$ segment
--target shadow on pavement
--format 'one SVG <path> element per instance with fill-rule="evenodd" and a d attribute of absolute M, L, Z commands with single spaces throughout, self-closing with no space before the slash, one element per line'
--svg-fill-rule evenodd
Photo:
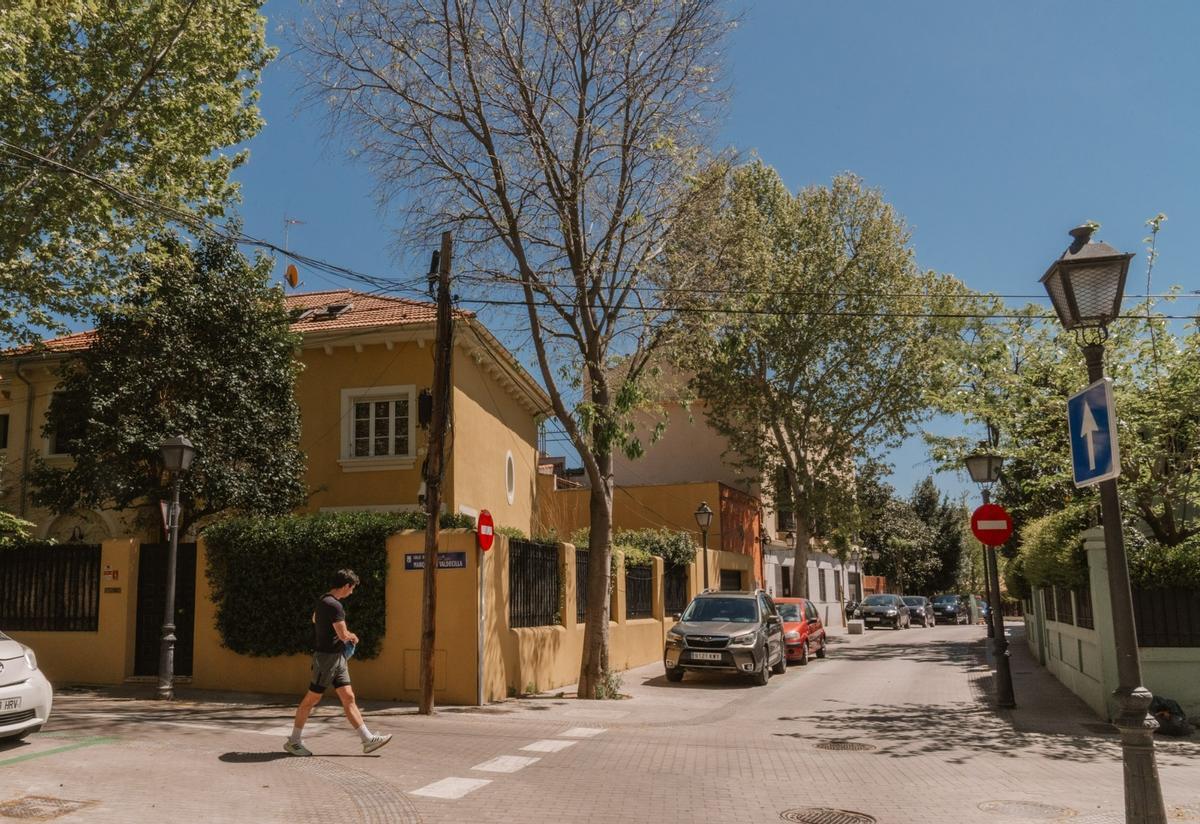
<path fill-rule="evenodd" d="M 283 752 L 228 752 L 220 755 L 219 760 L 226 763 L 245 764 L 253 764 L 264 763 L 293 758 L 290 754 Z"/>
<path fill-rule="evenodd" d="M 749 678 L 736 673 L 707 673 L 687 672 L 681 682 L 673 683 L 669 682 L 663 674 L 641 681 L 637 686 L 664 688 L 672 690 L 752 690 L 757 688 Z"/>

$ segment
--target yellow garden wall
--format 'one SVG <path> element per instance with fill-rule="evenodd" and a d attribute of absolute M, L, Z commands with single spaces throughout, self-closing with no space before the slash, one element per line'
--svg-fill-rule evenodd
<path fill-rule="evenodd" d="M 351 676 L 358 697 L 385 700 L 416 700 L 419 691 L 420 608 L 423 573 L 419 570 L 405 570 L 404 554 L 424 552 L 424 532 L 404 532 L 388 539 L 387 618 L 381 655 L 373 660 L 351 662 Z M 438 570 L 437 642 L 435 648 L 435 701 L 449 704 L 473 704 L 476 700 L 476 653 L 477 553 L 474 533 L 467 530 L 446 530 L 441 533 L 440 552 L 465 552 L 467 568 Z M 196 625 L 192 686 L 197 688 L 301 695 L 309 682 L 309 655 L 299 655 L 263 658 L 240 655 L 222 647 L 215 625 L 215 609 L 204 570 L 206 549 L 202 540 L 197 547 Z M 354 631 L 354 604 L 352 599 L 347 602 L 348 626 Z M 306 604 L 298 604 L 296 609 L 308 609 Z"/>
<path fill-rule="evenodd" d="M 9 632 L 10 636 L 34 649 L 40 668 L 52 683 L 120 684 L 132 670 L 136 613 L 137 541 L 118 539 L 103 541 L 101 551 L 101 569 L 116 573 L 115 580 L 111 577 L 102 577 L 97 632 Z"/>

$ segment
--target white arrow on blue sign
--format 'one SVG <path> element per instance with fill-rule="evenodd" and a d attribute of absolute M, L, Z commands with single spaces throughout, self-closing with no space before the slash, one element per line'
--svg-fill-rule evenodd
<path fill-rule="evenodd" d="M 1084 487 L 1118 477 L 1120 473 L 1120 461 L 1117 437 L 1117 425 L 1111 378 L 1102 378 L 1068 399 L 1067 406 L 1074 479 L 1076 487 Z"/>

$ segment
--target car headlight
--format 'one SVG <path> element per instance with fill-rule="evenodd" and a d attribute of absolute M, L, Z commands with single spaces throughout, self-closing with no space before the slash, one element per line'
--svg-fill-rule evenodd
<path fill-rule="evenodd" d="M 25 647 L 24 650 L 24 656 L 31 670 L 37 670 L 38 666 L 36 656 L 34 652 L 31 648 Z"/>
<path fill-rule="evenodd" d="M 898 609 L 892 608 L 887 610 L 886 615 L 890 617 L 898 615 Z"/>
<path fill-rule="evenodd" d="M 729 646 L 743 646 L 748 647 L 752 646 L 756 643 L 757 635 L 756 631 L 732 637 L 729 642 Z"/>
<path fill-rule="evenodd" d="M 668 645 L 675 646 L 682 646 L 684 643 L 684 635 L 673 629 L 668 631 L 666 638 Z"/>
<path fill-rule="evenodd" d="M 798 641 L 800 638 L 800 633 L 797 631 L 787 631 L 784 636 L 786 640 L 793 641 Z"/>
<path fill-rule="evenodd" d="M 853 616 L 857 618 L 862 617 L 862 610 L 860 609 L 855 609 L 853 613 Z"/>

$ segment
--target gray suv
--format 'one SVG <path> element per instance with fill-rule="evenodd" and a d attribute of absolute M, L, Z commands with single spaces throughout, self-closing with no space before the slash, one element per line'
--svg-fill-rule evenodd
<path fill-rule="evenodd" d="M 665 673 L 669 682 L 681 681 L 686 670 L 749 673 L 757 684 L 766 685 L 771 673 L 782 674 L 787 666 L 783 637 L 783 623 L 772 600 L 765 592 L 723 592 L 707 591 L 694 598 L 667 634 L 664 656 Z"/>

